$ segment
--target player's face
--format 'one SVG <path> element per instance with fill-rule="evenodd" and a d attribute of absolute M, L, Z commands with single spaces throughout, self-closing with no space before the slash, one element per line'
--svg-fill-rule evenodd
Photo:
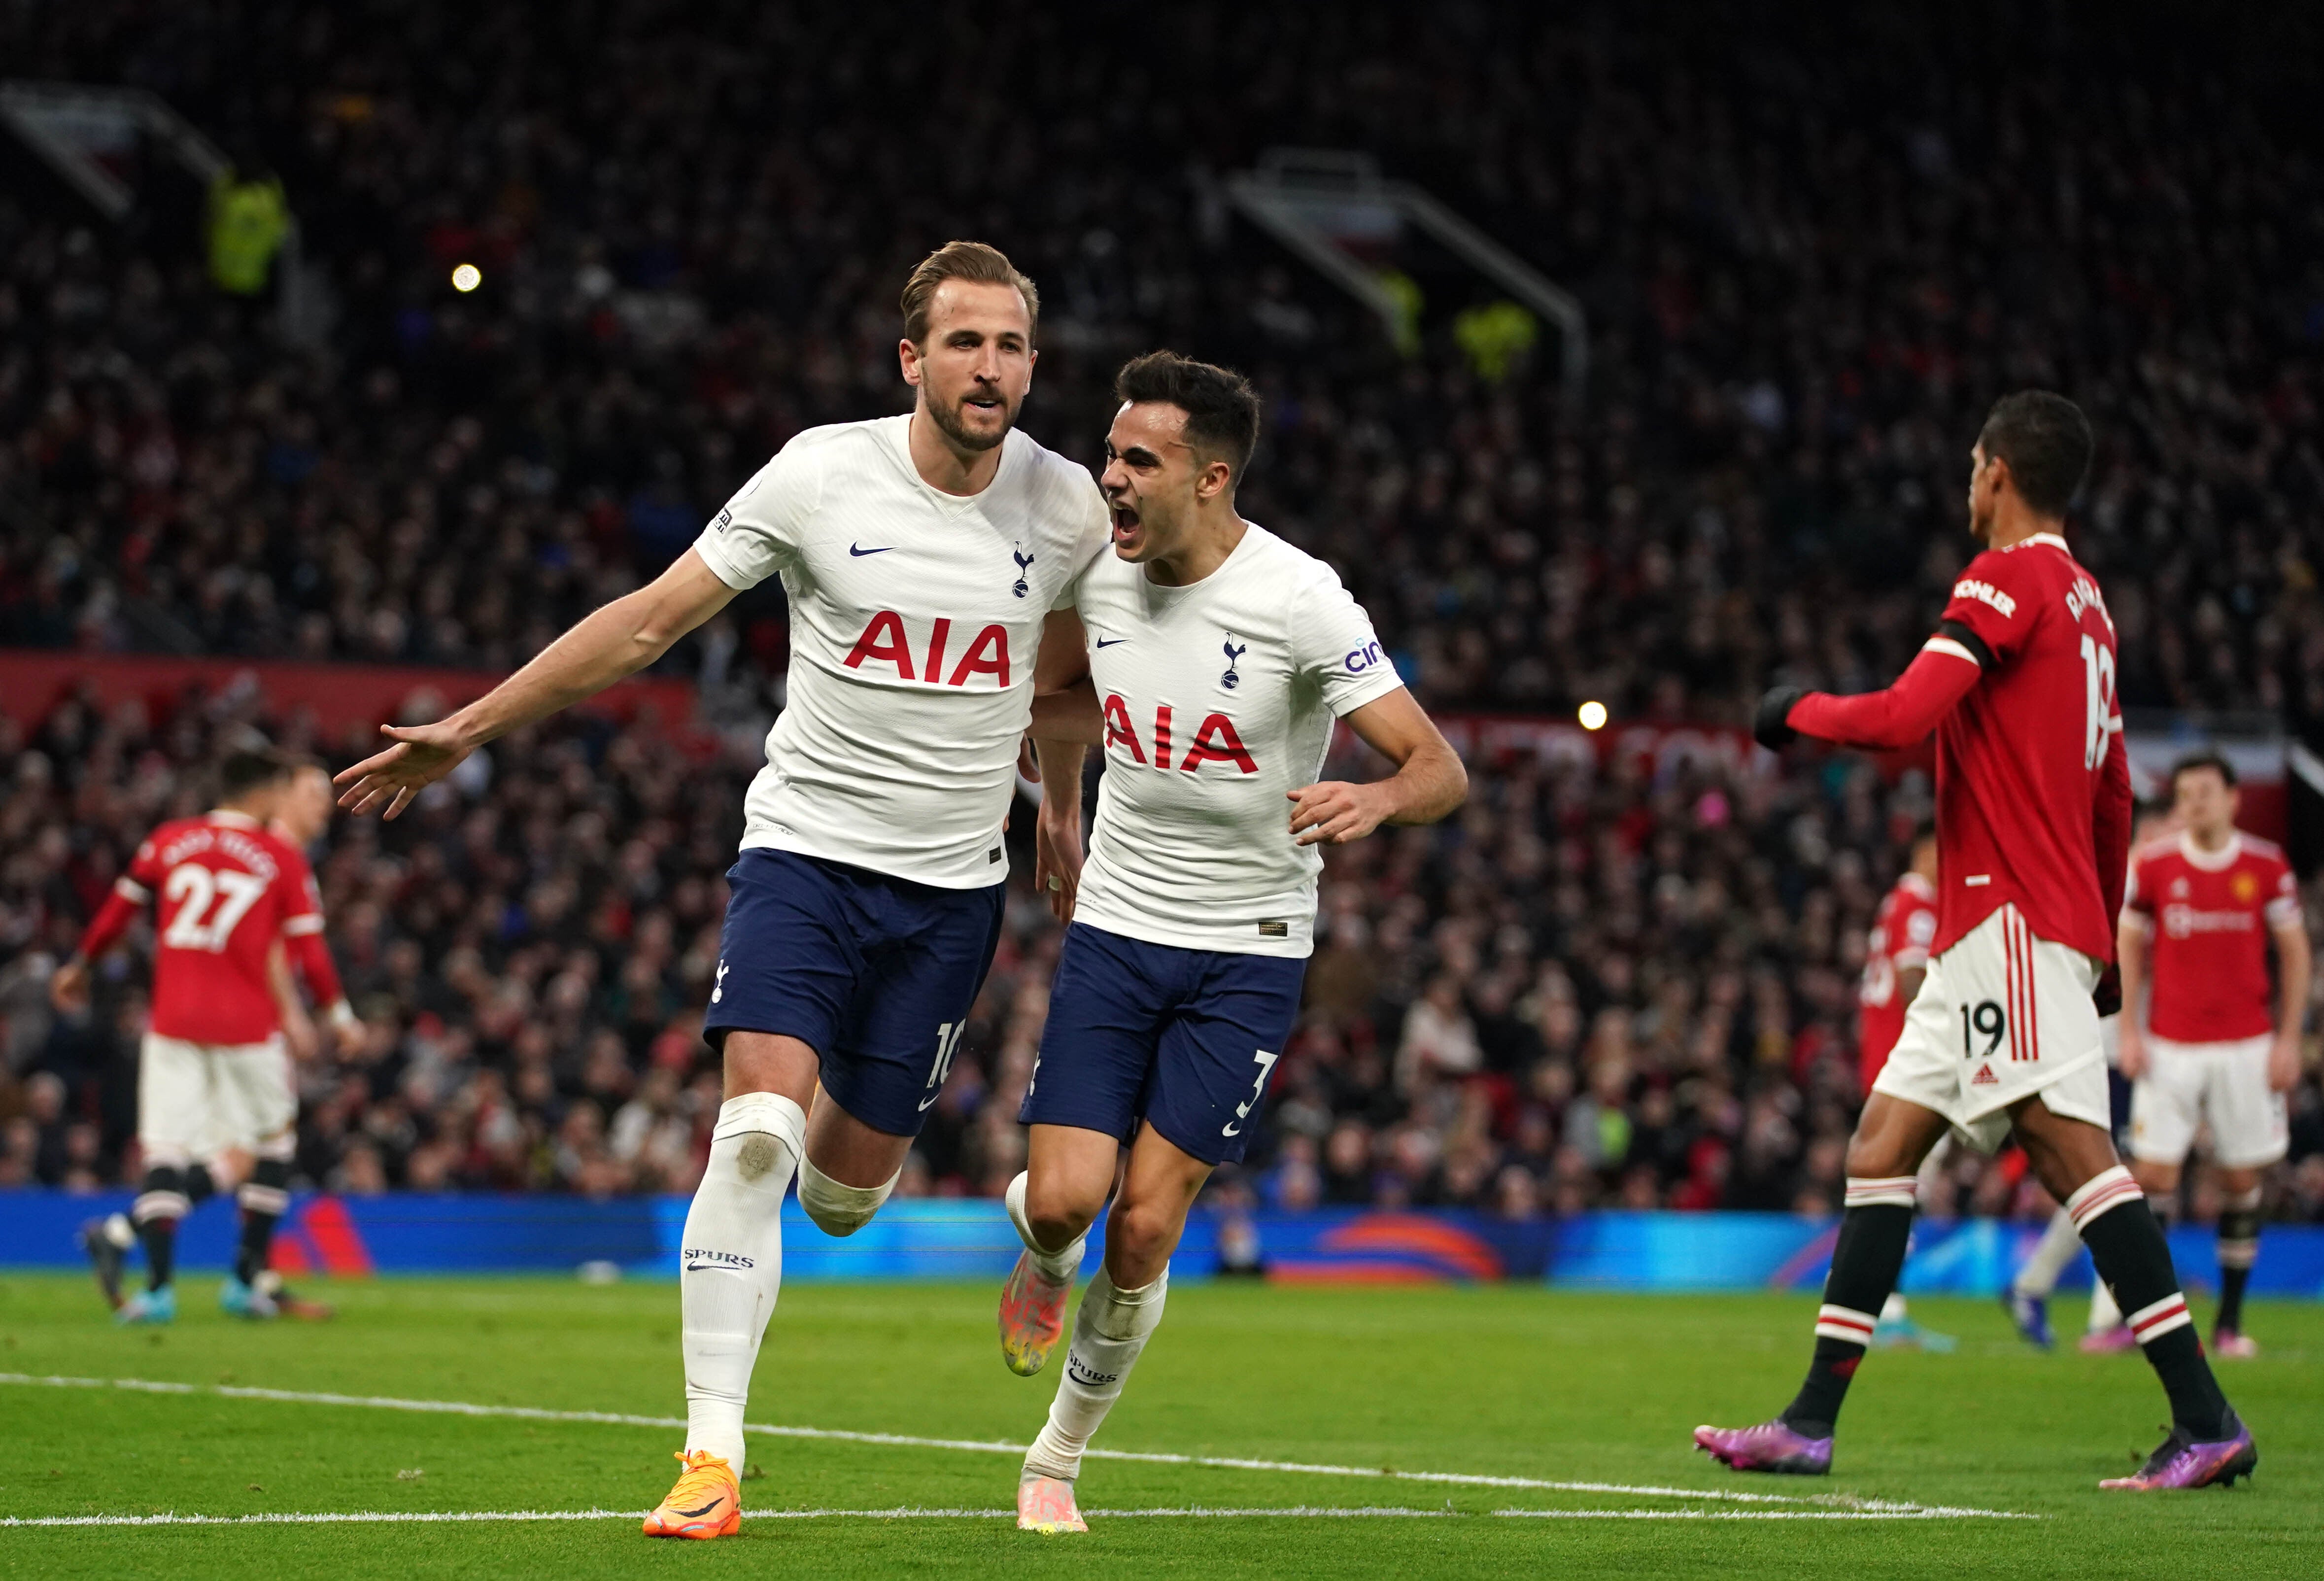
<path fill-rule="evenodd" d="M 302 768 L 290 781 L 273 817 L 290 830 L 295 842 L 301 846 L 312 844 L 327 827 L 333 804 L 332 786 L 328 776 L 321 768 Z"/>
<path fill-rule="evenodd" d="M 2173 787 L 2173 810 L 2181 825 L 2208 845 L 2231 829 L 2238 800 L 2237 793 L 2214 768 L 2196 768 L 2180 773 Z"/>
<path fill-rule="evenodd" d="M 1989 541 L 1999 491 L 2000 471 L 1985 451 L 1980 442 L 1972 448 L 1972 468 L 1969 491 L 1969 525 L 1971 535 L 1980 542 Z"/>
<path fill-rule="evenodd" d="M 1120 560 L 1141 564 L 1180 549 L 1192 524 L 1202 467 L 1194 451 L 1183 439 L 1186 412 L 1174 405 L 1156 402 L 1125 403 L 1117 413 L 1106 443 L 1106 465 L 1099 482 L 1111 513 L 1112 542 Z"/>
<path fill-rule="evenodd" d="M 987 451 L 1004 440 L 1029 388 L 1036 355 L 1031 343 L 1031 321 L 1024 300 L 1015 288 L 1003 284 L 950 280 L 939 283 L 930 300 L 927 337 L 922 346 L 905 339 L 899 348 L 904 379 L 919 389 L 919 403 L 953 445 L 964 451 Z"/>

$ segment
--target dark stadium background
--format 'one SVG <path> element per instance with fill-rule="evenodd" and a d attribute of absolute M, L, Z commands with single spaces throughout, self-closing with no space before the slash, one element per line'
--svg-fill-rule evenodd
<path fill-rule="evenodd" d="M 205 768 L 247 726 L 342 764 L 383 712 L 440 706 L 664 565 L 768 454 L 804 426 L 901 410 L 894 293 L 913 260 L 952 236 L 997 243 L 1043 288 L 1042 361 L 1024 426 L 1070 456 L 1093 458 L 1120 359 L 1161 344 L 1245 368 L 1267 395 L 1267 430 L 1243 512 L 1335 564 L 1433 711 L 1541 722 L 1498 739 L 1563 742 L 1585 700 L 1650 745 L 1683 728 L 1729 743 L 1764 685 L 1879 686 L 1922 641 L 1961 561 L 1965 450 L 1997 393 L 2039 384 L 2084 403 L 2101 447 L 2071 532 L 2121 625 L 2123 701 L 2155 750 L 2217 730 L 2273 765 L 2324 745 L 2323 182 L 2316 130 L 2318 23 L 2297 7 L 1362 5 L 165 5 L 0 0 L 0 77 L 151 88 L 253 175 L 278 174 L 330 313 L 300 342 L 273 296 L 222 293 L 204 265 L 201 192 L 150 148 L 127 163 L 137 208 L 108 223 L 12 137 L 0 148 L 0 1185 L 107 1186 L 127 1179 L 141 975 L 121 964 L 84 1022 L 50 1014 L 45 979 L 148 826 L 206 805 Z M 1515 1219 L 1601 1206 L 1832 1210 L 1857 1098 L 1851 1003 L 1867 927 L 1929 793 L 1909 763 L 1518 747 L 1477 751 L 1464 813 L 1333 854 L 1306 1014 L 1249 1169 L 1222 1188 L 1270 1204 L 1473 1205 Z M 770 584 L 669 656 L 648 697 L 514 735 L 393 827 L 340 819 L 318 865 L 337 954 L 371 1031 L 360 1054 L 309 1068 L 298 1169 L 315 1188 L 687 1192 L 718 1101 L 699 1026 L 744 787 L 783 689 L 785 606 Z M 1222 182 L 1277 147 L 1358 150 L 1432 192 L 1582 300 L 1591 328 L 1587 388 L 1562 393 L 1552 333 L 1498 369 L 1454 326 L 1497 293 L 1425 250 L 1400 260 L 1423 293 L 1412 352 L 1223 201 Z M 1015 1112 L 1039 1031 L 1056 931 L 1026 892 L 903 1191 L 992 1195 L 1020 1165 Z M 2324 1220 L 2324 1101 L 2310 1058 L 2280 1213 Z M 1935 1212 L 2040 1215 L 2017 1170 L 1963 1161 Z M 2302 781 L 2277 766 L 2260 799 L 2312 863 Z"/>

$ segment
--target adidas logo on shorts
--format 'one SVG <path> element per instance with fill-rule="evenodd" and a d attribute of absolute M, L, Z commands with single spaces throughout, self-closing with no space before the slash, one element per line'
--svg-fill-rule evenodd
<path fill-rule="evenodd" d="M 1996 1085 L 1998 1079 L 1995 1075 L 1989 1063 L 1981 1065 L 1969 1085 Z"/>

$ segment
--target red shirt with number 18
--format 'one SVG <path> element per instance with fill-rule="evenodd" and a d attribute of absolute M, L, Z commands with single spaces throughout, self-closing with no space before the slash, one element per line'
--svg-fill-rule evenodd
<path fill-rule="evenodd" d="M 2110 962 L 2127 856 L 2132 799 L 2115 689 L 2116 635 L 2098 587 L 2055 532 L 2038 532 L 2004 549 L 1979 553 L 1956 583 L 1938 629 L 1896 683 L 1880 692 L 1847 697 L 1809 692 L 1789 707 L 1784 720 L 1795 731 L 1848 745 L 1890 749 L 1910 746 L 1936 730 L 1936 812 L 1941 874 L 1935 957 L 1997 911 L 2014 902 L 2034 935 Z"/>
<path fill-rule="evenodd" d="M 81 955 L 93 960 L 117 940 L 136 911 L 151 902 L 158 909 L 151 1028 L 155 1033 L 203 1044 L 245 1045 L 268 1040 L 280 1028 L 280 1012 L 268 981 L 268 958 L 277 940 L 318 934 L 324 923 L 312 876 L 304 855 L 252 818 L 224 810 L 161 825 L 148 837 L 80 942 Z"/>
<path fill-rule="evenodd" d="M 2114 923 L 2099 870 L 2093 834 L 2102 772 L 2122 724 L 2116 698 L 2116 633 L 2096 581 L 2073 558 L 2061 536 L 2045 532 L 1975 557 L 1956 582 L 1939 629 L 1961 642 L 1984 671 L 1982 679 L 1941 721 L 1938 729 L 1937 802 L 1941 865 L 1939 928 L 1931 954 L 1939 955 L 2006 903 L 2015 902 L 2033 934 L 2107 962 L 2115 957 Z"/>

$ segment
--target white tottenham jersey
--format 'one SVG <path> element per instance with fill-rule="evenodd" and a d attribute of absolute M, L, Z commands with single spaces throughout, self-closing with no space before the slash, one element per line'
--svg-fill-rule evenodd
<path fill-rule="evenodd" d="M 1109 541 L 1109 514 L 1089 473 L 1018 431 L 1008 434 L 996 476 L 980 495 L 953 497 L 927 485 L 911 463 L 907 415 L 809 430 L 796 436 L 735 495 L 693 546 L 715 574 L 739 591 L 779 571 L 792 613 L 788 702 L 766 739 L 767 763 L 749 790 L 742 846 L 792 851 L 942 888 L 978 888 L 1003 881 L 1008 872 L 1002 837 L 1020 735 L 1028 724 L 1038 638 L 1051 608 L 1070 608 L 1073 580 Z"/>
<path fill-rule="evenodd" d="M 1295 844 L 1287 792 L 1316 781 L 1329 747 L 1333 720 L 1401 685 L 1368 619 L 1330 567 L 1253 524 L 1217 570 L 1191 587 L 1162 587 L 1109 551 L 1084 571 L 1075 594 L 1105 719 L 1104 772 L 1074 920 L 1139 940 L 1200 949 L 1296 957 L 1311 955 L 1320 851 Z"/>

